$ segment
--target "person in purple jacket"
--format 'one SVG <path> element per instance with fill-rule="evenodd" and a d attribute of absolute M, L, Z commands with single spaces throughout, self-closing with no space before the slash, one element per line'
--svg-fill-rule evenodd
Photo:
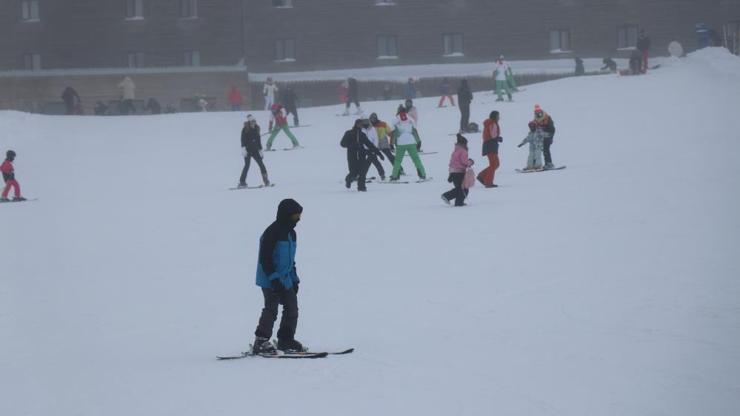
<path fill-rule="evenodd" d="M 464 201 L 468 194 L 468 190 L 463 188 L 463 181 L 465 177 L 466 170 L 473 165 L 474 161 L 468 157 L 467 139 L 460 134 L 457 134 L 457 140 L 449 162 L 449 173 L 448 182 L 453 183 L 454 188 L 449 191 L 442 194 L 441 198 L 445 203 L 449 204 L 452 199 L 456 200 L 454 206 L 465 206 Z"/>

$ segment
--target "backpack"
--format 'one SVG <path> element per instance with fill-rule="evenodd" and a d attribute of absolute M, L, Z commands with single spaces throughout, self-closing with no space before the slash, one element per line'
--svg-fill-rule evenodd
<path fill-rule="evenodd" d="M 462 184 L 462 188 L 464 189 L 468 189 L 472 188 L 475 184 L 476 180 L 476 175 L 474 170 L 470 167 L 469 166 L 466 170 L 464 178 Z"/>

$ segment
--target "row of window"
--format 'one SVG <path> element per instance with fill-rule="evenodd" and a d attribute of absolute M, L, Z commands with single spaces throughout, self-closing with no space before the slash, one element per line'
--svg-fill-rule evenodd
<path fill-rule="evenodd" d="M 40 0 L 20 0 L 21 4 L 21 20 L 27 22 L 40 22 Z M 126 19 L 144 19 L 144 0 L 123 0 L 124 4 L 124 15 Z M 180 17 L 185 18 L 198 18 L 198 0 L 179 0 Z"/>
<path fill-rule="evenodd" d="M 42 62 L 41 55 L 36 53 L 23 54 L 23 68 L 26 70 L 38 70 L 42 69 Z M 145 58 L 145 54 L 141 52 L 129 52 L 126 57 L 127 66 L 130 68 L 138 68 L 146 66 Z M 182 55 L 181 66 L 200 66 L 200 51 L 185 51 Z"/>
<path fill-rule="evenodd" d="M 278 8 L 293 8 L 293 0 L 272 0 L 272 6 Z M 378 6 L 392 6 L 397 4 L 395 0 L 373 0 L 374 4 Z"/>

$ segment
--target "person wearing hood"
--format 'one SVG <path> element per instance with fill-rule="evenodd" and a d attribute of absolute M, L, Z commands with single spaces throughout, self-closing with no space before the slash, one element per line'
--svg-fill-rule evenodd
<path fill-rule="evenodd" d="M 340 143 L 342 147 L 347 148 L 347 157 L 349 172 L 345 179 L 345 185 L 349 190 L 353 181 L 357 179 L 358 185 L 358 191 L 366 192 L 366 175 L 373 158 L 377 156 L 384 161 L 384 157 L 377 147 L 369 140 L 363 129 L 363 119 L 357 119 L 354 124 L 352 129 L 346 131 Z"/>
<path fill-rule="evenodd" d="M 554 168 L 550 149 L 554 139 L 555 129 L 553 120 L 548 113 L 546 113 L 537 103 L 534 110 L 534 117 L 533 121 L 535 128 L 543 133 L 543 142 L 542 146 L 545 164 L 544 169 L 546 170 Z"/>
<path fill-rule="evenodd" d="M 5 185 L 4 189 L 0 198 L 0 202 L 9 202 L 8 195 L 12 187 L 14 190 L 14 196 L 13 201 L 22 201 L 27 200 L 22 197 L 19 183 L 15 178 L 15 173 L 13 164 L 16 154 L 13 150 L 8 150 L 6 153 L 6 159 L 0 166 L 0 171 L 2 175 Z"/>
<path fill-rule="evenodd" d="M 278 206 L 276 220 L 267 227 L 260 238 L 258 263 L 256 275 L 256 284 L 262 289 L 264 304 L 255 334 L 252 352 L 256 354 L 276 353 L 276 349 L 271 340 L 274 324 L 277 318 L 279 305 L 284 305 L 277 336 L 277 349 L 288 352 L 304 351 L 303 345 L 295 339 L 298 316 L 298 307 L 297 296 L 300 280 L 296 272 L 295 261 L 297 242 L 296 225 L 300 221 L 303 207 L 292 199 L 283 199 Z"/>
<path fill-rule="evenodd" d="M 467 145 L 468 141 L 465 137 L 458 133 L 456 143 L 449 162 L 449 173 L 448 182 L 453 183 L 454 188 L 449 191 L 442 194 L 442 199 L 445 203 L 449 204 L 451 200 L 455 200 L 455 206 L 465 206 L 464 201 L 468 194 L 468 190 L 463 188 L 463 181 L 465 177 L 467 169 L 473 165 L 474 161 L 469 158 Z"/>

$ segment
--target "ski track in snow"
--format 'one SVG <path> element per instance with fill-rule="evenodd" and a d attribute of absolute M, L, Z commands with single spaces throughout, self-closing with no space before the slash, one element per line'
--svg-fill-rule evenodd
<path fill-rule="evenodd" d="M 734 124 L 740 95 L 740 59 L 712 47 L 639 77 L 599 76 L 566 79 L 530 86 L 510 103 L 492 103 L 488 93 L 475 94 L 471 120 L 480 123 L 494 109 L 501 111 L 502 143 L 496 189 L 472 188 L 468 208 L 444 206 L 438 195 L 450 188 L 445 180 L 459 115 L 457 107 L 436 108 L 437 97 L 416 100 L 424 149 L 440 153 L 421 157 L 433 182 L 400 186 L 368 186 L 368 193 L 348 192 L 340 182 L 346 173 L 346 156 L 338 141 L 355 117 L 336 118 L 340 105 L 301 109 L 301 118 L 312 125 L 294 131 L 305 150 L 264 154 L 270 177 L 277 187 L 233 193 L 242 165 L 238 138 L 245 113 L 206 113 L 121 117 L 59 117 L 0 112 L 0 149 L 17 151 L 16 173 L 25 195 L 38 202 L 0 205 L 0 383 L 2 415 L 194 415 L 274 414 L 375 415 L 379 414 L 474 415 L 728 415 L 740 412 L 740 177 L 736 169 L 740 146 Z M 356 348 L 354 354 L 315 360 L 240 360 L 217 363 L 215 356 L 242 352 L 251 341 L 263 300 L 254 280 L 259 235 L 274 217 L 277 203 L 288 196 L 305 206 L 298 232 L 297 271 L 302 278 L 298 338 L 314 350 Z M 556 163 L 569 165 L 566 170 L 525 175 L 513 172 L 526 164 L 527 148 L 518 149 L 536 102 L 553 116 L 557 130 L 552 151 Z M 397 102 L 363 102 L 363 110 L 390 122 Z M 485 166 L 478 133 L 468 135 L 476 171 Z M 260 184 L 257 166 L 252 163 L 247 183 Z M 267 126 L 267 113 L 255 111 L 260 126 Z M 290 143 L 281 133 L 274 146 L 280 148 Z M 408 158 L 404 170 L 415 172 Z"/>

